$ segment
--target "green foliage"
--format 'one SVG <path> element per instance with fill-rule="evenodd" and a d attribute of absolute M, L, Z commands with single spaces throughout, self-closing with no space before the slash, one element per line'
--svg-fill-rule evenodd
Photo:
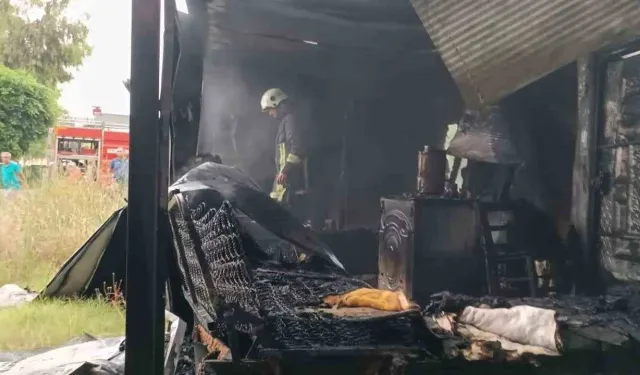
<path fill-rule="evenodd" d="M 80 67 L 85 57 L 91 53 L 91 48 L 87 42 L 88 28 L 83 20 L 72 20 L 64 14 L 71 0 L 0 0 L 0 63 L 10 68 L 24 70 L 34 75 L 38 81 L 48 86 L 53 87 L 60 83 L 68 82 L 73 78 L 69 69 Z"/>
<path fill-rule="evenodd" d="M 25 72 L 15 71 L 0 65 L 0 150 L 10 152 L 17 156 L 24 154 L 31 148 L 33 144 L 45 138 L 48 132 L 48 128 L 52 126 L 59 113 L 59 109 L 56 101 L 57 93 L 53 90 L 36 81 L 34 77 Z"/>
<path fill-rule="evenodd" d="M 45 136 L 32 142 L 29 147 L 23 155 L 27 158 L 44 158 L 46 155 L 46 150 L 47 142 L 48 138 Z"/>

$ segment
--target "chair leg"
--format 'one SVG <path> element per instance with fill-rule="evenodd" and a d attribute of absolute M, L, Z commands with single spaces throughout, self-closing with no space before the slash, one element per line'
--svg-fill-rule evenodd
<path fill-rule="evenodd" d="M 496 268 L 493 245 L 493 241 L 489 227 L 487 212 L 481 208 L 480 216 L 482 232 L 482 243 L 486 276 L 487 292 L 488 295 L 496 295 L 499 289 L 497 284 L 496 275 Z"/>
<path fill-rule="evenodd" d="M 537 285 L 536 274 L 534 266 L 534 261 L 532 257 L 527 255 L 526 260 L 526 270 L 529 280 L 530 296 L 532 297 L 536 297 L 537 293 Z"/>
<path fill-rule="evenodd" d="M 498 286 L 496 281 L 495 266 L 494 262 L 489 250 L 485 248 L 484 252 L 485 262 L 486 279 L 487 287 L 487 295 L 496 295 L 498 290 Z"/>

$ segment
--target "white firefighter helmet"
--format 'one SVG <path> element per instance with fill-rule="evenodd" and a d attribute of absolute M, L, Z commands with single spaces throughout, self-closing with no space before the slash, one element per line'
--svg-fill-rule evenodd
<path fill-rule="evenodd" d="M 285 92 L 278 88 L 273 88 L 266 91 L 263 95 L 261 99 L 261 107 L 263 111 L 270 109 L 274 109 L 278 107 L 284 100 L 289 99 Z"/>

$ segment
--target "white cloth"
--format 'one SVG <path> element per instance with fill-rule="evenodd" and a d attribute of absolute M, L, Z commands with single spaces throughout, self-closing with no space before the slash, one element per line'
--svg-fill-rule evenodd
<path fill-rule="evenodd" d="M 555 317 L 557 312 L 550 310 L 524 305 L 510 308 L 489 309 L 470 307 L 466 307 L 461 314 L 458 320 L 461 323 L 473 326 L 483 331 L 491 333 L 508 339 L 516 343 L 541 347 L 557 353 L 558 349 L 556 341 L 556 335 L 558 327 Z"/>

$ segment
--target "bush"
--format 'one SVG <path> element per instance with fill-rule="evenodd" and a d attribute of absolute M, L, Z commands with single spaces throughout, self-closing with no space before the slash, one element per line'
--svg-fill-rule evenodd
<path fill-rule="evenodd" d="M 39 83 L 30 75 L 24 72 L 12 70 L 0 64 L 0 151 L 9 151 L 17 157 L 27 152 L 32 144 L 46 137 L 48 130 L 54 123 L 59 113 L 59 108 L 57 104 L 57 93 L 51 89 Z"/>

